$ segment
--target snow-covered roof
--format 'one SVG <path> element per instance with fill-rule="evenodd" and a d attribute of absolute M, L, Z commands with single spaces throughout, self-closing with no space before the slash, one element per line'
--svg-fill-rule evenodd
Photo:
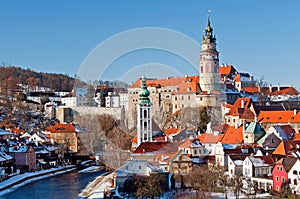
<path fill-rule="evenodd" d="M 13 135 L 13 133 L 3 130 L 5 129 L 0 129 L 0 136 L 5 135 Z"/>
<path fill-rule="evenodd" d="M 241 160 L 235 160 L 233 161 L 236 166 L 242 166 L 243 165 L 243 161 Z"/>
<path fill-rule="evenodd" d="M 9 148 L 9 152 L 18 153 L 23 153 L 27 152 L 27 151 L 29 147 L 27 146 L 21 146 L 17 147 L 11 147 Z"/>
<path fill-rule="evenodd" d="M 250 156 L 248 157 L 249 159 L 252 163 L 254 167 L 257 167 L 270 166 L 270 163 L 266 161 L 263 157 L 267 157 L 266 156 L 252 157 Z"/>

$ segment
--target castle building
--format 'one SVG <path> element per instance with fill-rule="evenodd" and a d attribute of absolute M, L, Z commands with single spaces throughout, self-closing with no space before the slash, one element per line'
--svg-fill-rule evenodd
<path fill-rule="evenodd" d="M 165 118 L 169 115 L 181 109 L 189 107 L 195 108 L 198 107 L 214 107 L 219 118 L 217 122 L 223 121 L 223 113 L 221 113 L 221 104 L 226 101 L 226 99 L 221 86 L 221 80 L 219 70 L 219 53 L 216 48 L 216 38 L 213 34 L 213 29 L 210 24 L 210 19 L 208 16 L 208 24 L 204 30 L 204 34 L 202 40 L 202 50 L 200 53 L 199 76 L 169 77 L 165 79 L 145 79 L 145 85 L 151 94 L 150 99 L 152 103 L 152 110 L 156 120 L 158 119 Z M 129 120 L 128 118 L 129 129 L 137 124 L 130 124 L 130 121 L 136 121 L 135 119 L 139 113 L 136 112 L 140 95 L 139 94 L 139 89 L 141 85 L 139 79 L 128 88 L 128 112 Z"/>
<path fill-rule="evenodd" d="M 220 91 L 221 89 L 220 79 L 219 68 L 219 53 L 216 48 L 216 38 L 213 34 L 213 29 L 210 25 L 210 19 L 208 15 L 208 23 L 206 28 L 205 29 L 204 34 L 202 38 L 202 50 L 200 53 L 200 84 L 201 90 L 205 92 L 216 91 Z"/>
<path fill-rule="evenodd" d="M 137 107 L 137 142 L 138 146 L 143 142 L 152 142 L 152 126 L 151 107 L 151 102 L 149 98 L 150 93 L 146 85 L 146 78 L 147 77 L 143 76 L 140 81 L 141 83 L 141 87 L 139 93 L 138 92 L 139 96 Z"/>

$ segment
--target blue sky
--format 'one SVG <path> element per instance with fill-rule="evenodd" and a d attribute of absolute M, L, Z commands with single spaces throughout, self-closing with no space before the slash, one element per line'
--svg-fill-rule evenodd
<path fill-rule="evenodd" d="M 66 73 L 72 76 L 76 74 L 87 55 L 99 44 L 111 36 L 130 29 L 146 27 L 158 27 L 172 29 L 182 33 L 190 37 L 200 43 L 202 33 L 207 21 L 207 10 L 212 9 L 211 21 L 217 37 L 217 47 L 220 54 L 220 63 L 226 63 L 234 65 L 241 72 L 248 72 L 258 78 L 263 75 L 265 80 L 275 85 L 288 85 L 292 84 L 298 88 L 300 87 L 298 79 L 300 75 L 300 49 L 299 25 L 300 13 L 300 1 L 294 0 L 283 1 L 273 0 L 243 0 L 212 0 L 178 1 L 174 0 L 166 1 L 140 1 L 136 0 L 128 1 L 70 1 L 0 1 L 1 10 L 0 15 L 0 63 L 7 63 L 44 72 Z M 186 63 L 175 56 L 164 52 L 146 50 L 142 52 L 131 53 L 123 56 L 112 64 L 112 69 L 105 78 L 112 79 L 119 79 L 118 68 L 131 71 L 131 67 L 148 63 L 162 63 L 179 69 L 181 74 L 196 75 L 194 70 L 185 70 Z M 199 52 L 194 52 L 197 57 Z"/>

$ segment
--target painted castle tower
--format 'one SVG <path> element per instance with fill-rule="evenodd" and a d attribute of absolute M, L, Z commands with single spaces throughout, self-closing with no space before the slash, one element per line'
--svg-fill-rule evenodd
<path fill-rule="evenodd" d="M 143 76 L 140 81 L 141 87 L 139 93 L 138 92 L 139 97 L 137 107 L 137 143 L 138 147 L 142 142 L 152 142 L 152 128 L 151 109 L 151 103 L 149 97 L 150 93 L 147 88 L 146 83 L 146 78 L 147 77 Z"/>
<path fill-rule="evenodd" d="M 221 89 L 220 79 L 219 68 L 219 53 L 216 48 L 216 38 L 214 34 L 213 36 L 213 29 L 210 24 L 210 16 L 208 16 L 208 22 L 207 26 L 204 31 L 204 34 L 202 38 L 202 50 L 200 53 L 200 87 L 202 91 L 202 92 L 206 92 L 210 93 L 210 91 L 220 91 Z"/>

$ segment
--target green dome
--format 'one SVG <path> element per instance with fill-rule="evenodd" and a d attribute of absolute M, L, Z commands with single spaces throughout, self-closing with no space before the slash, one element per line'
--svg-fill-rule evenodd
<path fill-rule="evenodd" d="M 138 103 L 140 105 L 150 105 L 151 103 L 149 97 L 150 93 L 148 89 L 147 90 L 146 82 L 146 78 L 144 75 L 141 79 L 141 88 L 138 94 L 139 94 L 139 98 Z"/>

